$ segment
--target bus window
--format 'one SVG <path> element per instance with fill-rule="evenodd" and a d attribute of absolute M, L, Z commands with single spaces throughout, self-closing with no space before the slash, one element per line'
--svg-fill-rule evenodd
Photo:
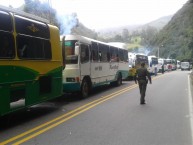
<path fill-rule="evenodd" d="M 128 62 L 128 51 L 127 50 L 123 50 L 124 60 L 124 62 Z"/>
<path fill-rule="evenodd" d="M 81 44 L 81 50 L 80 54 L 81 58 L 80 61 L 81 59 L 81 63 L 85 63 L 89 61 L 89 49 L 88 45 Z"/>
<path fill-rule="evenodd" d="M 95 62 L 98 62 L 98 47 L 97 43 L 93 42 L 92 43 L 91 47 L 92 46 L 91 56 L 91 60 Z"/>
<path fill-rule="evenodd" d="M 12 20 L 10 15 L 6 12 L 0 11 L 0 21 L 1 19 L 0 24 L 0 30 L 12 32 L 13 30 Z"/>
<path fill-rule="evenodd" d="M 14 41 L 13 35 L 9 33 L 3 32 L 0 31 L 0 59 L 4 59 L 8 58 L 9 59 L 14 57 L 15 56 Z"/>
<path fill-rule="evenodd" d="M 50 34 L 49 29 L 47 25 L 47 24 L 34 20 L 26 18 L 21 16 L 15 15 L 15 19 L 16 31 L 17 33 L 31 36 L 44 38 L 45 39 L 50 39 Z"/>
<path fill-rule="evenodd" d="M 111 62 L 117 62 L 118 60 L 118 48 L 111 46 L 110 47 L 110 52 Z"/>
<path fill-rule="evenodd" d="M 119 49 L 119 61 L 124 61 L 124 54 L 122 49 Z"/>
<path fill-rule="evenodd" d="M 49 40 L 48 40 L 37 38 L 22 35 L 18 35 L 17 38 L 17 47 L 18 57 L 21 59 L 29 59 L 34 60 L 38 59 L 47 60 L 51 59 L 51 46 Z"/>
<path fill-rule="evenodd" d="M 109 48 L 108 46 L 103 44 L 99 44 L 99 57 L 101 57 L 101 61 L 104 62 L 108 62 Z M 100 53 L 101 53 L 101 54 L 100 55 Z M 109 58 L 110 60 L 110 57 Z"/>
<path fill-rule="evenodd" d="M 65 41 L 65 58 L 66 64 L 77 64 L 78 62 L 78 55 L 75 54 L 75 43 L 77 46 L 79 46 L 79 44 L 76 44 L 78 42 L 76 40 L 72 40 L 70 41 Z"/>

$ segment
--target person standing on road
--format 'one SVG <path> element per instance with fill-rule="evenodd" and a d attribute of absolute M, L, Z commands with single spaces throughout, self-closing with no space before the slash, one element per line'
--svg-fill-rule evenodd
<path fill-rule="evenodd" d="M 164 64 L 162 64 L 162 74 L 164 74 Z"/>
<path fill-rule="evenodd" d="M 154 69 L 154 73 L 156 77 L 157 75 L 157 65 L 155 65 Z"/>
<path fill-rule="evenodd" d="M 129 70 L 129 74 L 131 74 L 132 78 L 133 81 L 134 79 L 134 77 L 136 73 L 136 69 L 134 65 L 131 66 L 133 67 Z"/>
<path fill-rule="evenodd" d="M 140 104 L 146 104 L 145 100 L 146 86 L 147 88 L 148 79 L 151 85 L 152 83 L 152 82 L 150 74 L 147 69 L 146 67 L 145 69 L 145 63 L 141 63 L 141 68 L 137 69 L 136 72 L 136 73 L 134 78 L 136 85 L 138 80 L 138 83 L 141 97 L 140 100 Z"/>

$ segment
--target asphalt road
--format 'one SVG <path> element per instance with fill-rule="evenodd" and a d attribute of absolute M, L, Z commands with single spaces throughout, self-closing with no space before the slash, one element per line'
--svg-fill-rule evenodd
<path fill-rule="evenodd" d="M 192 145 L 192 107 L 188 79 L 189 71 L 173 71 L 175 72 L 166 73 L 153 78 L 152 84 L 148 84 L 146 95 L 147 105 L 139 105 L 139 99 L 140 99 L 138 86 L 134 85 L 133 82 L 125 82 L 122 86 L 113 88 L 109 87 L 102 87 L 101 89 L 97 89 L 89 98 L 82 100 L 69 98 L 67 97 L 57 99 L 34 107 L 29 110 L 13 114 L 4 119 L 6 123 L 5 125 L 0 125 L 0 145 L 7 144 L 43 145 Z"/>

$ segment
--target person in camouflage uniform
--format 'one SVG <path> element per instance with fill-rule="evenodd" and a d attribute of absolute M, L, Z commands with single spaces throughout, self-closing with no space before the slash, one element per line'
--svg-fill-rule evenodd
<path fill-rule="evenodd" d="M 150 74 L 147 69 L 146 67 L 145 69 L 145 63 L 142 63 L 141 66 L 142 67 L 138 69 L 137 68 L 136 73 L 134 78 L 136 85 L 138 81 L 138 83 L 141 97 L 140 100 L 140 104 L 146 104 L 145 100 L 146 86 L 147 88 L 148 79 L 151 85 L 152 83 L 152 82 Z"/>

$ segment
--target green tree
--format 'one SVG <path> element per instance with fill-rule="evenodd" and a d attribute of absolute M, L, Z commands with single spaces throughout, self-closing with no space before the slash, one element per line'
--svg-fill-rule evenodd
<path fill-rule="evenodd" d="M 50 6 L 48 2 L 42 2 L 39 0 L 25 0 L 25 2 L 23 10 L 28 13 L 41 17 L 45 19 L 49 20 L 50 23 L 55 25 L 59 27 L 61 35 L 62 34 L 69 34 L 71 33 L 71 29 L 78 26 L 79 21 L 76 13 L 69 14 L 63 15 L 58 16 L 56 10 L 51 7 Z"/>
<path fill-rule="evenodd" d="M 129 37 L 129 33 L 128 29 L 123 29 L 122 32 L 122 38 L 124 42 L 127 42 Z"/>
<path fill-rule="evenodd" d="M 121 42 L 123 42 L 123 37 L 122 39 L 121 35 L 117 35 L 114 37 L 114 41 Z"/>
<path fill-rule="evenodd" d="M 55 25 L 59 26 L 59 24 L 57 20 L 56 14 L 56 10 L 50 7 L 49 3 L 47 2 L 42 2 L 38 0 L 25 0 L 25 2 L 23 10 L 28 13 L 41 17 L 50 21 L 50 23 Z"/>
<path fill-rule="evenodd" d="M 158 30 L 156 28 L 149 26 L 147 27 L 143 29 L 142 28 L 141 34 L 140 34 L 142 38 L 141 45 L 145 46 L 146 47 L 151 47 L 155 45 L 155 43 L 154 43 L 156 36 L 157 38 Z"/>

